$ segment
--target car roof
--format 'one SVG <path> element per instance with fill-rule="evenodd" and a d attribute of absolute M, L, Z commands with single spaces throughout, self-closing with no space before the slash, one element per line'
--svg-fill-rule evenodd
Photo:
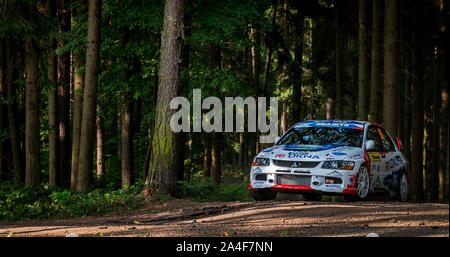
<path fill-rule="evenodd" d="M 340 127 L 350 127 L 348 128 L 355 127 L 364 128 L 365 125 L 370 122 L 366 121 L 348 120 L 307 120 L 309 121 L 304 121 L 296 123 L 293 127 L 309 127 L 322 126 L 326 126 L 324 127 L 330 126 L 335 127 L 333 126 Z"/>

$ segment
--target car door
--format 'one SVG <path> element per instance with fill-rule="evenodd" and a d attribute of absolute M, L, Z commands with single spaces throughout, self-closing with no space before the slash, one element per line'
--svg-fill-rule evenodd
<path fill-rule="evenodd" d="M 382 175 L 383 180 L 383 185 L 387 190 L 392 191 L 396 190 L 398 178 L 397 179 L 396 174 L 393 174 L 396 169 L 403 163 L 400 152 L 397 152 L 394 143 L 392 139 L 386 131 L 382 128 L 380 128 L 381 132 L 380 136 L 382 141 L 383 146 L 382 159 L 385 167 L 384 171 Z M 383 155 L 386 157 L 383 159 Z"/>
<path fill-rule="evenodd" d="M 371 185 L 370 189 L 371 188 L 383 188 L 383 176 L 385 169 L 385 164 L 382 157 L 383 149 L 383 144 L 380 135 L 379 126 L 371 125 L 368 127 L 366 140 L 373 140 L 375 143 L 375 148 L 367 152 L 370 159 L 371 180 L 370 178 Z"/>

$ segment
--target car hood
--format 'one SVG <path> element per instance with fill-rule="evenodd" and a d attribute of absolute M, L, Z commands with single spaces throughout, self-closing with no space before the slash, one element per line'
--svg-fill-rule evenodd
<path fill-rule="evenodd" d="M 329 145 L 276 145 L 260 152 L 256 157 L 263 157 L 273 159 L 285 160 L 308 161 L 338 160 L 354 160 L 363 158 L 363 152 L 362 148 L 358 147 L 343 146 Z"/>

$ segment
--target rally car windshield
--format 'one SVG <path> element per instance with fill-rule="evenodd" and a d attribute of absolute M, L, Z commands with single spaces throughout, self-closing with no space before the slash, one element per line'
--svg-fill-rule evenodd
<path fill-rule="evenodd" d="M 363 138 L 363 130 L 359 129 L 348 128 L 324 127 L 304 127 L 300 128 L 294 128 L 289 131 L 281 138 L 277 144 L 278 145 L 303 144 L 301 145 L 335 145 L 357 147 L 361 147 Z"/>

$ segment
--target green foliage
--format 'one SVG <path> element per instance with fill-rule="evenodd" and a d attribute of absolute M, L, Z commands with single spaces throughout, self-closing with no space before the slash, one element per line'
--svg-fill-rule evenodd
<path fill-rule="evenodd" d="M 226 184 L 216 185 L 213 180 L 211 176 L 207 178 L 194 178 L 188 182 L 180 182 L 179 191 L 179 196 L 185 198 L 192 198 L 196 201 L 202 202 L 209 201 L 252 201 L 248 193 L 248 188 L 247 190 L 248 183 L 240 183 Z"/>
<path fill-rule="evenodd" d="M 104 213 L 135 209 L 139 206 L 143 199 L 138 195 L 142 187 L 142 184 L 131 186 L 127 191 L 121 190 L 96 189 L 86 193 L 73 193 L 67 190 L 54 189 L 44 185 L 40 187 L 24 187 L 8 184 L 0 184 L 0 220 L 19 220 L 60 218 L 71 217 L 80 217 L 88 215 L 99 215 Z"/>

